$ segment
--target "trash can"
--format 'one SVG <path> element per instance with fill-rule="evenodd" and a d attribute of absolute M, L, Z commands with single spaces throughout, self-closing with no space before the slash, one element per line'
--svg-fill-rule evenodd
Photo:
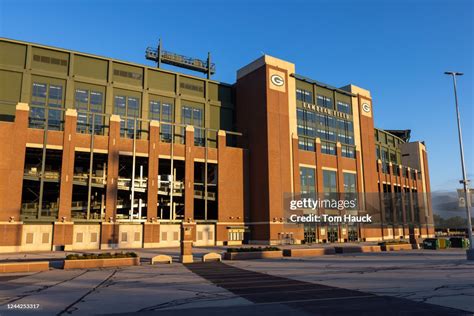
<path fill-rule="evenodd" d="M 439 249 L 439 243 L 438 239 L 434 238 L 428 238 L 423 240 L 423 248 L 426 249 L 430 249 L 434 250 Z"/>
<path fill-rule="evenodd" d="M 446 238 L 440 238 L 439 240 L 438 238 L 439 249 L 445 249 L 450 247 L 450 240 Z"/>
<path fill-rule="evenodd" d="M 469 246 L 469 241 L 467 238 L 461 237 L 451 237 L 450 239 L 451 247 L 454 248 L 468 248 Z"/>

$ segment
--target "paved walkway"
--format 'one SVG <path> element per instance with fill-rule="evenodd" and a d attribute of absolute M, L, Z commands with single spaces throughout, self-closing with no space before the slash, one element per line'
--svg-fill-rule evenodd
<path fill-rule="evenodd" d="M 296 311 L 317 315 L 345 315 L 349 313 L 371 315 L 421 315 L 429 314 L 434 315 L 466 315 L 465 311 L 388 296 L 378 296 L 373 294 L 314 283 L 300 281 L 243 269 L 221 263 L 196 263 L 185 266 L 189 269 L 200 276 L 229 291 L 256 304 L 268 304 L 275 303 L 288 306 Z"/>
<path fill-rule="evenodd" d="M 318 257 L 271 259 L 240 261 L 226 261 L 224 265 L 216 263 L 184 265 L 177 263 L 152 266 L 147 264 L 135 267 L 81 270 L 63 270 L 57 269 L 36 273 L 0 275 L 0 315 L 83 315 L 106 314 L 183 315 L 196 314 L 236 316 L 261 314 L 278 315 L 333 315 L 337 312 L 348 314 L 350 310 L 360 311 L 367 303 L 376 309 L 373 315 L 388 314 L 395 308 L 413 310 L 418 316 L 428 309 L 431 315 L 472 315 L 474 311 L 474 263 L 465 261 L 465 251 L 453 250 L 446 251 L 430 251 L 424 250 L 378 253 L 326 255 Z M 8 309 L 8 304 L 39 304 L 41 309 L 32 311 Z M 143 250 L 142 257 L 148 258 L 156 254 L 156 250 Z M 199 249 L 201 254 L 210 249 Z"/>

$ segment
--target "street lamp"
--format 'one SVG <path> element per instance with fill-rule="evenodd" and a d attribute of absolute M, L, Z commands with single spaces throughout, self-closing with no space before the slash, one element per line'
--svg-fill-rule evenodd
<path fill-rule="evenodd" d="M 466 171 L 464 159 L 464 152 L 462 138 L 462 134 L 460 120 L 460 116 L 458 102 L 456 80 L 456 76 L 462 76 L 464 73 L 456 72 L 445 72 L 446 75 L 451 75 L 453 79 L 455 102 L 456 109 L 459 143 L 460 149 L 461 163 L 463 176 L 463 180 L 459 181 L 464 184 L 463 185 L 465 197 L 465 204 L 467 216 L 468 235 L 470 244 L 469 248 L 467 251 L 467 260 L 474 260 L 474 250 L 472 230 L 471 216 L 470 212 L 469 203 L 469 195 L 468 182 L 466 175 Z"/>

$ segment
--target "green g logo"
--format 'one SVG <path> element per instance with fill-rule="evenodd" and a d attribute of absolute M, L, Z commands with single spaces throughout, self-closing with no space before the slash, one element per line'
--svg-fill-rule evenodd
<path fill-rule="evenodd" d="M 275 74 L 271 76 L 271 79 L 270 77 L 272 83 L 276 86 L 283 86 L 284 82 L 284 79 L 280 76 Z"/>

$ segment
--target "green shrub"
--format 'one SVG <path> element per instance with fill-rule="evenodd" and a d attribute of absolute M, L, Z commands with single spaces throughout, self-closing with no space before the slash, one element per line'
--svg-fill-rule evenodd
<path fill-rule="evenodd" d="M 270 251 L 277 251 L 281 250 L 277 247 L 268 246 L 266 247 L 249 247 L 243 248 L 245 247 L 239 248 L 228 248 L 227 251 L 228 253 L 247 252 L 251 252 Z"/>
<path fill-rule="evenodd" d="M 88 254 L 89 253 L 81 254 L 70 254 L 66 256 L 65 260 L 73 260 L 102 259 L 123 258 L 135 258 L 139 256 L 135 253 L 133 252 L 129 252 L 125 253 L 121 252 L 119 253 L 110 253 Z"/>

